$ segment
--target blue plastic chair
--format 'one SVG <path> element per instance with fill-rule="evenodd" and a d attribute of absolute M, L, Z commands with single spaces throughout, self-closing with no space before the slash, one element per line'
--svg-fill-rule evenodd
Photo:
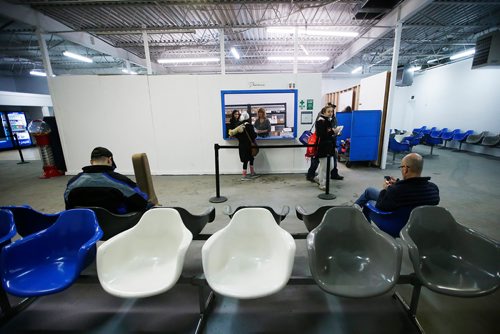
<path fill-rule="evenodd" d="M 432 155 L 434 146 L 437 145 L 439 145 L 443 143 L 443 139 L 441 138 L 441 134 L 443 130 L 437 130 L 436 128 L 436 130 L 429 132 L 431 133 L 427 136 L 426 137 L 426 144 L 430 146 L 431 146 L 431 150 L 430 155 Z"/>
<path fill-rule="evenodd" d="M 56 293 L 69 287 L 78 277 L 83 269 L 95 259 L 96 247 L 96 242 L 101 238 L 103 233 L 98 224 L 94 212 L 88 209 L 75 209 L 62 212 L 56 222 L 49 228 L 16 241 L 9 245 L 5 246 L 0 256 L 0 273 L 3 289 L 11 295 L 22 297 L 32 297 Z"/>
<path fill-rule="evenodd" d="M 403 153 L 410 152 L 411 148 L 410 144 L 408 140 L 404 140 L 400 143 L 394 138 L 390 138 L 389 141 L 389 145 L 388 150 L 393 153 L 393 159 L 391 160 L 395 161 L 396 152 L 397 153 Z"/>
<path fill-rule="evenodd" d="M 467 130 L 466 132 L 462 133 L 459 132 L 454 134 L 454 135 L 452 138 L 452 140 L 460 142 L 459 143 L 459 152 L 461 149 L 462 143 L 465 142 L 468 136 L 474 133 L 474 131 L 472 130 Z"/>
<path fill-rule="evenodd" d="M 380 210 L 376 208 L 374 202 L 369 202 L 364 206 L 363 211 L 368 220 L 372 221 L 378 228 L 385 232 L 394 237 L 398 237 L 401 230 L 407 223 L 413 207 L 404 207 L 391 212 L 385 211 Z"/>
<path fill-rule="evenodd" d="M 413 133 L 415 134 L 420 133 L 428 128 L 425 126 L 420 127 L 422 128 L 417 128 L 413 129 Z"/>
<path fill-rule="evenodd" d="M 403 139 L 408 141 L 410 146 L 410 150 L 415 146 L 419 144 L 424 136 L 425 135 L 422 132 L 418 133 L 417 133 L 411 136 L 406 137 Z"/>
<path fill-rule="evenodd" d="M 446 147 L 447 142 L 452 140 L 453 136 L 457 133 L 460 133 L 460 129 L 455 129 L 452 131 L 444 131 L 444 128 L 443 131 L 441 134 L 441 138 L 444 142 L 444 147 Z"/>
<path fill-rule="evenodd" d="M 422 131 L 420 132 L 424 135 L 429 135 L 432 131 L 436 131 L 438 129 L 435 127 L 430 128 L 432 129 L 425 129 Z"/>
<path fill-rule="evenodd" d="M 60 213 L 50 214 L 43 213 L 35 210 L 26 204 L 22 206 L 4 206 L 0 207 L 0 209 L 4 209 L 9 210 L 12 212 L 17 231 L 20 236 L 25 237 L 43 230 L 51 226 L 59 217 Z"/>
<path fill-rule="evenodd" d="M 0 248 L 10 243 L 12 238 L 16 235 L 16 227 L 15 227 L 13 214 L 9 211 L 0 209 Z"/>

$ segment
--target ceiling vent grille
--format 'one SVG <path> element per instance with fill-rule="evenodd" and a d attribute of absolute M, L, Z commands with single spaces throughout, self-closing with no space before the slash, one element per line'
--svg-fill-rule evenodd
<path fill-rule="evenodd" d="M 480 37 L 476 42 L 475 52 L 472 65 L 472 69 L 490 66 L 500 66 L 500 32 L 497 32 Z"/>

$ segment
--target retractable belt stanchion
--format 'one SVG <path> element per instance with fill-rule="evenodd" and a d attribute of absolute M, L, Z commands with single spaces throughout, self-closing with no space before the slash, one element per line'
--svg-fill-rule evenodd
<path fill-rule="evenodd" d="M 15 144 L 17 147 L 21 161 L 16 164 L 25 164 L 30 162 L 25 161 L 22 152 L 21 147 L 19 141 L 18 136 L 15 132 L 13 135 L 15 143 Z"/>
<path fill-rule="evenodd" d="M 219 151 L 220 147 L 218 144 L 214 144 L 215 158 L 215 172 L 216 192 L 216 196 L 209 199 L 209 202 L 214 203 L 221 203 L 227 201 L 227 198 L 223 196 L 220 196 L 220 185 L 219 164 Z"/>
<path fill-rule="evenodd" d="M 329 193 L 330 172 L 330 168 L 331 164 L 330 159 L 331 157 L 328 153 L 327 157 L 327 161 L 326 178 L 326 187 L 324 195 L 323 193 L 318 195 L 318 198 L 326 200 L 331 200 L 336 198 L 336 196 L 332 194 Z"/>
<path fill-rule="evenodd" d="M 219 149 L 238 149 L 238 146 L 235 146 L 214 144 L 215 158 L 215 170 L 216 192 L 216 196 L 209 199 L 209 202 L 214 203 L 219 203 L 227 201 L 226 197 L 220 195 L 220 187 L 219 164 Z M 317 195 L 320 199 L 331 200 L 336 198 L 336 196 L 329 193 L 330 171 L 330 154 L 327 158 L 327 169 L 326 190 L 324 194 Z M 307 145 L 267 145 L 259 146 L 259 149 L 288 148 L 298 148 L 311 147 L 316 145 L 310 144 Z"/>

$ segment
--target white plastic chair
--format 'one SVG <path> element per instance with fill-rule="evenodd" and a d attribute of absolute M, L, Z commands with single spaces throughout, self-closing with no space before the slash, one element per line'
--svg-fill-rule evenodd
<path fill-rule="evenodd" d="M 99 281 L 105 291 L 115 296 L 127 298 L 152 296 L 169 290 L 179 279 L 182 270 L 186 252 L 193 238 L 191 233 L 185 226 L 177 210 L 170 208 L 156 208 L 145 213 L 134 227 L 117 235 L 103 243 L 97 250 L 97 268 Z"/>
<path fill-rule="evenodd" d="M 217 293 L 225 296 L 243 299 L 257 298 L 270 295 L 282 289 L 287 283 L 290 277 L 294 260 L 296 246 L 292 236 L 276 224 L 272 214 L 264 208 L 244 208 L 236 212 L 230 222 L 226 227 L 212 235 L 206 242 L 202 248 L 202 257 L 203 269 L 209 286 Z"/>

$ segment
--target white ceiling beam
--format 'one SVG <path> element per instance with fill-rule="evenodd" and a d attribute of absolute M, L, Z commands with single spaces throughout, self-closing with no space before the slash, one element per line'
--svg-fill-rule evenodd
<path fill-rule="evenodd" d="M 76 32 L 67 26 L 24 5 L 16 5 L 0 0 L 0 11 L 3 16 L 13 19 L 38 28 L 41 32 L 54 31 L 60 31 L 56 35 L 66 40 L 114 57 L 129 61 L 143 67 L 147 67 L 146 60 L 139 57 L 123 49 L 114 47 L 98 38 L 85 32 Z M 160 73 L 165 72 L 165 70 L 160 64 L 152 64 L 154 71 Z"/>
<path fill-rule="evenodd" d="M 403 22 L 412 17 L 416 13 L 424 8 L 433 2 L 433 0 L 406 0 L 381 19 L 377 24 L 364 34 L 340 55 L 327 63 L 325 70 L 327 71 L 332 68 L 336 68 L 348 61 L 383 36 L 394 29 L 398 22 Z"/>

